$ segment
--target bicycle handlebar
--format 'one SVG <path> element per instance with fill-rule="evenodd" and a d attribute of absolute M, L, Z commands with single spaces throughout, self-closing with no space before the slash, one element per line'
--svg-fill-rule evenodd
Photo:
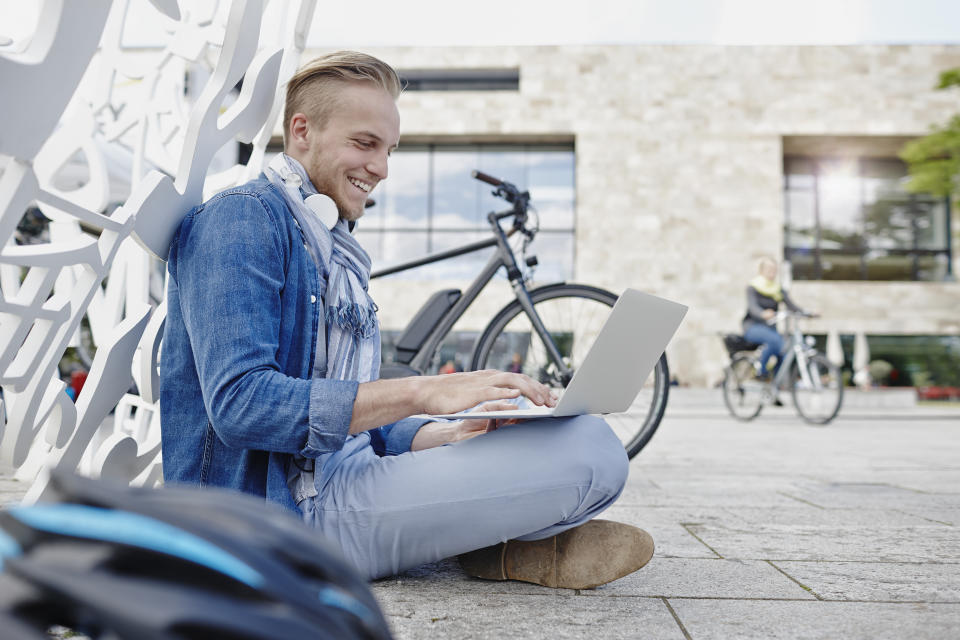
<path fill-rule="evenodd" d="M 498 226 L 497 221 L 504 218 L 514 217 L 513 228 L 522 230 L 527 237 L 532 240 L 536 231 L 529 230 L 526 225 L 530 196 L 528 191 L 521 192 L 515 185 L 507 181 L 493 177 L 478 170 L 473 170 L 470 175 L 474 178 L 496 187 L 492 192 L 494 196 L 505 200 L 513 205 L 511 210 L 498 213 L 492 212 L 487 216 L 492 225 Z"/>
<path fill-rule="evenodd" d="M 473 170 L 471 174 L 474 178 L 496 187 L 492 194 L 515 205 L 515 212 L 519 212 L 526 209 L 529 198 L 529 193 L 520 191 L 516 185 L 504 180 L 489 175 L 477 170 Z"/>
<path fill-rule="evenodd" d="M 767 324 L 773 325 L 780 321 L 780 320 L 788 318 L 792 316 L 802 318 L 814 318 L 821 317 L 816 313 L 812 313 L 804 311 L 800 311 L 796 312 L 788 310 L 777 311 L 774 317 L 767 321 Z"/>
<path fill-rule="evenodd" d="M 503 185 L 503 181 L 494 177 L 474 169 L 471 173 L 472 177 L 476 179 L 497 187 Z"/>

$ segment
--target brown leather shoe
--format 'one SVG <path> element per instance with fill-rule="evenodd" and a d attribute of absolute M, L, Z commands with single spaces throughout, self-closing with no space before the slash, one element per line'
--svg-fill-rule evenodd
<path fill-rule="evenodd" d="M 623 577 L 643 567 L 652 557 L 654 550 L 653 539 L 646 531 L 626 524 L 603 520 L 594 520 L 546 539 L 533 541 L 513 540 L 460 555 L 458 559 L 461 567 L 471 576 L 494 580 L 519 580 L 556 588 L 581 589 L 592 588 Z"/>

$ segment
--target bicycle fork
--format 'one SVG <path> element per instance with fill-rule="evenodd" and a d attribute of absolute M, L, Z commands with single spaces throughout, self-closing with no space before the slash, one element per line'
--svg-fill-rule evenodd
<path fill-rule="evenodd" d="M 512 279 L 511 284 L 517 299 L 544 345 L 550 358 L 554 361 L 558 368 L 562 385 L 566 387 L 572 377 L 572 372 L 565 362 L 556 344 L 535 309 L 529 294 L 521 279 Z"/>
<path fill-rule="evenodd" d="M 504 265 L 514 293 L 521 307 L 528 317 L 534 329 L 546 348 L 547 354 L 555 363 L 558 369 L 562 385 L 566 387 L 572 377 L 573 373 L 564 361 L 556 344 L 535 309 L 529 294 L 524 284 L 522 275 L 513 252 L 510 248 L 507 237 L 497 221 L 499 215 L 491 212 L 488 216 L 488 221 L 493 228 L 497 244 L 504 259 Z"/>
<path fill-rule="evenodd" d="M 816 389 L 819 379 L 815 382 L 810 373 L 808 366 L 809 362 L 804 347 L 801 342 L 795 341 L 794 348 L 794 354 L 797 367 L 799 371 L 802 382 L 805 388 L 810 389 Z"/>

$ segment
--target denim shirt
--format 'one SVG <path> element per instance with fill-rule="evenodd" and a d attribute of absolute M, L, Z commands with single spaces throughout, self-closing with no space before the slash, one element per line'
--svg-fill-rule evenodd
<path fill-rule="evenodd" d="M 279 191 L 263 177 L 219 194 L 187 214 L 172 239 L 168 261 L 167 314 L 160 361 L 160 401 L 164 482 L 230 488 L 261 496 L 295 510 L 296 504 L 286 483 L 294 454 L 314 459 L 339 450 L 347 438 L 358 382 L 311 377 L 318 330 L 324 330 L 318 271 L 303 243 L 302 236 Z M 371 445 L 379 455 L 396 455 L 407 451 L 424 419 L 407 419 L 369 431 Z"/>

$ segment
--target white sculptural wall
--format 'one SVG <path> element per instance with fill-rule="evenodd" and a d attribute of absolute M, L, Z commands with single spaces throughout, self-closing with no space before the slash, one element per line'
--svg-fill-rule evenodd
<path fill-rule="evenodd" d="M 282 104 L 281 85 L 296 70 L 314 10 L 314 0 L 241 0 L 227 1 L 126 0 L 44 0 L 36 32 L 24 43 L 0 37 L 0 164 L 0 350 L 0 462 L 17 470 L 17 478 L 32 483 L 26 500 L 41 498 L 46 488 L 46 469 L 59 464 L 148 486 L 161 481 L 157 367 L 165 308 L 159 301 L 157 260 L 165 257 L 170 238 L 183 215 L 208 195 L 256 176 Z M 58 364 L 67 348 L 76 342 L 85 315 L 96 350 L 83 391 L 73 404 L 59 378 Z M 134 54 L 122 47 L 131 3 L 154 24 L 164 47 Z M 18 246 L 15 241 L 16 226 L 29 206 L 37 206 L 50 221 L 49 241 Z M 217 151 L 234 141 L 253 142 L 254 152 L 248 163 L 210 172 Z M 58 189 L 57 173 L 80 157 L 85 165 L 85 178 L 77 188 Z M 184 90 L 186 73 L 207 80 L 196 95 Z M 125 194 L 122 205 L 105 214 L 117 192 Z M 261 33 L 261 24 L 280 24 L 275 33 Z M 118 176 L 115 157 L 129 159 Z M 134 381 L 140 395 L 127 393 Z M 243 79 L 239 96 L 233 89 Z"/>

